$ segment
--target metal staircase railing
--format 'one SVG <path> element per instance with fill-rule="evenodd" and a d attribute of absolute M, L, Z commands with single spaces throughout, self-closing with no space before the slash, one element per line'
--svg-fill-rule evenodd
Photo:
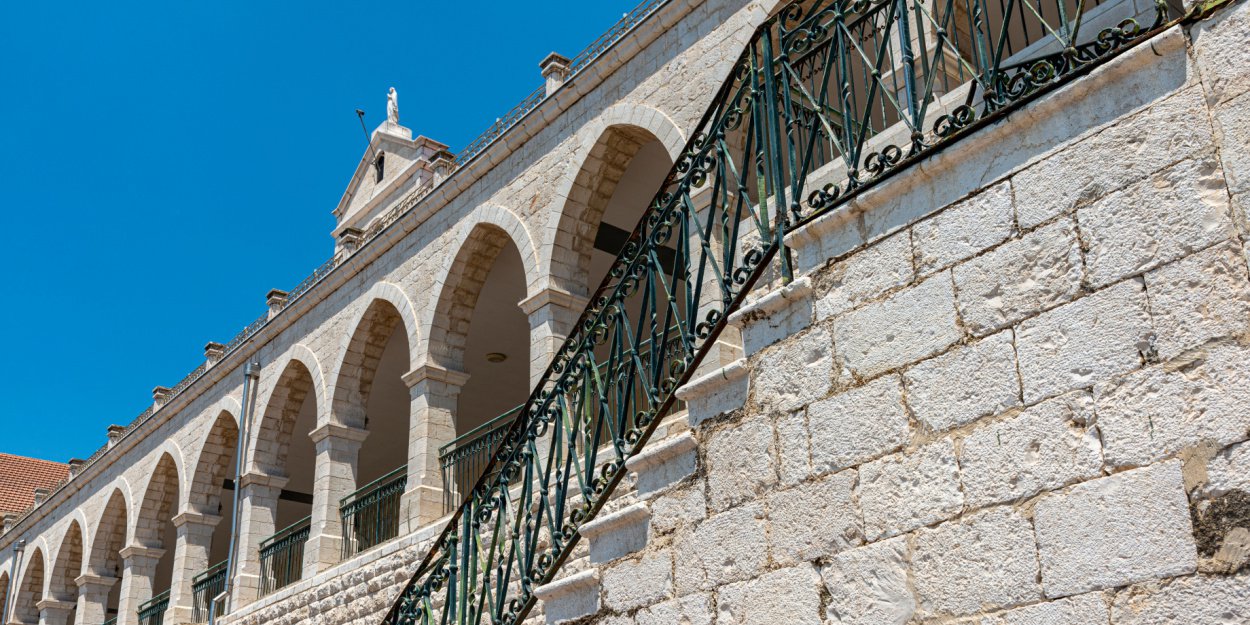
<path fill-rule="evenodd" d="M 385 624 L 457 625 L 468 624 L 516 625 L 535 605 L 534 588 L 553 579 L 579 538 L 578 527 L 595 516 L 624 475 L 624 460 L 638 452 L 725 325 L 726 318 L 761 279 L 788 281 L 793 274 L 784 234 L 984 124 L 1146 37 L 1132 18 L 1090 34 L 1081 29 L 1085 0 L 809 0 L 788 5 L 766 20 L 754 33 L 638 225 L 517 418 L 498 443 L 485 469 L 385 617 Z M 1160 4 L 1152 28 L 1162 27 L 1166 11 Z M 1034 58 L 1020 58 L 1028 49 L 1045 52 Z"/>

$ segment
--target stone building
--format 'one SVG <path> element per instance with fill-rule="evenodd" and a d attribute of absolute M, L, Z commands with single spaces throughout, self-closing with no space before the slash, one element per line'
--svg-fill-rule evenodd
<path fill-rule="evenodd" d="M 711 625 L 932 623 L 1118 625 L 1250 623 L 1250 278 L 1246 245 L 1250 155 L 1250 1 L 1166 6 L 1138 0 L 1046 3 L 649 0 L 574 59 L 554 54 L 540 64 L 545 84 L 461 153 L 390 120 L 376 129 L 336 210 L 333 257 L 295 288 L 267 294 L 267 312 L 230 341 L 207 343 L 204 364 L 173 386 L 154 388 L 152 407 L 124 426 L 109 426 L 106 444 L 21 515 L 7 518 L 0 540 L 0 584 L 6 623 L 80 624 L 237 623 L 517 622 Z"/>

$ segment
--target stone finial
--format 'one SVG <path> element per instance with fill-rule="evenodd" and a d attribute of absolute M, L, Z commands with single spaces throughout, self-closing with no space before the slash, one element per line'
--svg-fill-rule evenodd
<path fill-rule="evenodd" d="M 69 476 L 71 479 L 81 472 L 86 463 L 86 460 L 77 458 L 72 458 L 68 460 Z"/>
<path fill-rule="evenodd" d="M 434 184 L 438 184 L 450 176 L 455 167 L 455 156 L 449 150 L 441 150 L 433 156 L 431 162 L 434 172 Z"/>
<path fill-rule="evenodd" d="M 554 52 L 552 52 L 540 62 L 541 73 L 546 81 L 545 93 L 548 97 L 555 92 L 569 78 L 571 67 L 571 60 L 566 57 Z"/>
<path fill-rule="evenodd" d="M 12 514 L 4 514 L 0 519 L 0 525 L 2 525 L 3 533 L 8 533 L 16 524 L 17 520 L 17 516 Z"/>
<path fill-rule="evenodd" d="M 204 352 L 207 363 L 211 366 L 220 361 L 225 356 L 225 345 L 217 342 L 208 342 L 204 348 Z"/>
<path fill-rule="evenodd" d="M 152 395 L 154 404 L 158 408 L 167 403 L 172 396 L 172 388 L 161 386 L 157 386 L 152 389 Z"/>
<path fill-rule="evenodd" d="M 364 232 L 357 228 L 350 227 L 342 229 L 339 235 L 339 242 L 344 254 L 349 255 L 353 254 L 359 250 L 364 240 Z"/>
<path fill-rule="evenodd" d="M 34 488 L 34 506 L 38 507 L 47 499 L 51 491 L 49 488 Z"/>
<path fill-rule="evenodd" d="M 288 302 L 288 292 L 277 289 L 273 289 L 266 295 L 266 301 L 269 308 L 268 318 L 272 319 L 285 308 Z"/>
<path fill-rule="evenodd" d="M 126 430 L 125 426 L 113 424 L 109 426 L 107 431 L 108 445 L 110 447 L 114 446 L 120 439 Z"/>

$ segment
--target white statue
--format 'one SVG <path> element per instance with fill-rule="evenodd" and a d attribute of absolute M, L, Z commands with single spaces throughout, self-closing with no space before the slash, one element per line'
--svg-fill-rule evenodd
<path fill-rule="evenodd" d="M 397 93 L 394 87 L 390 87 L 387 97 L 387 120 L 389 124 L 399 125 L 399 118 L 397 98 Z"/>

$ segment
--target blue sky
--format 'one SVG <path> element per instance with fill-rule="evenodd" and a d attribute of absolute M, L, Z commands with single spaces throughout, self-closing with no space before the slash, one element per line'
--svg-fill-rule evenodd
<path fill-rule="evenodd" d="M 191 3 L 5 2 L 0 8 L 0 175 L 7 255 L 0 323 L 7 331 L 0 366 L 0 451 L 63 461 L 88 455 L 104 442 L 106 425 L 128 423 L 149 403 L 152 386 L 171 386 L 201 362 L 206 341 L 225 341 L 264 310 L 264 294 L 271 288 L 290 288 L 330 255 L 333 210 L 365 146 L 354 108 L 364 108 L 371 129 L 385 118 L 385 90 L 395 85 L 405 126 L 459 149 L 541 83 L 537 63 L 552 50 L 572 57 L 639 0 L 546 1 L 542 2 L 207 2 Z"/>

